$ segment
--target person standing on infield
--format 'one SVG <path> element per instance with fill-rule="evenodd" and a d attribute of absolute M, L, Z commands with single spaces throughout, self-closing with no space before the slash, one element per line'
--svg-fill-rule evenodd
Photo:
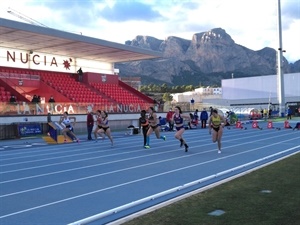
<path fill-rule="evenodd" d="M 201 128 L 206 128 L 206 126 L 208 118 L 208 114 L 205 108 L 204 108 L 201 113 L 200 117 L 201 123 Z"/>
<path fill-rule="evenodd" d="M 88 111 L 87 116 L 87 129 L 88 135 L 87 140 L 92 140 L 92 136 L 91 136 L 94 125 L 94 120 L 93 115 L 91 111 Z"/>
<path fill-rule="evenodd" d="M 213 142 L 217 142 L 218 148 L 218 153 L 221 153 L 221 142 L 223 131 L 223 127 L 225 123 L 226 125 L 226 120 L 223 116 L 219 115 L 217 109 L 213 109 L 212 111 L 212 115 L 209 117 L 208 122 L 209 130 L 209 134 L 212 134 L 212 140 Z"/>
<path fill-rule="evenodd" d="M 173 112 L 172 108 L 170 108 L 166 116 L 166 120 L 169 124 L 169 131 L 173 131 L 174 124 L 172 120 L 173 114 L 174 116 L 174 110 Z"/>

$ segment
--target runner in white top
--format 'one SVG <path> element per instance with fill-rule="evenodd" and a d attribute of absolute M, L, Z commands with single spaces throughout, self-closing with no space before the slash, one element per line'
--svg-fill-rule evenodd
<path fill-rule="evenodd" d="M 65 125 L 65 128 L 63 128 L 62 132 L 64 136 L 64 140 L 65 144 L 67 142 L 67 138 L 68 134 L 70 134 L 75 138 L 78 143 L 79 143 L 79 139 L 76 136 L 73 131 L 73 127 L 76 123 L 76 117 L 73 116 L 69 117 L 68 116 L 68 112 L 64 112 L 63 116 L 61 118 L 59 123 Z M 73 120 L 73 123 L 70 121 Z"/>

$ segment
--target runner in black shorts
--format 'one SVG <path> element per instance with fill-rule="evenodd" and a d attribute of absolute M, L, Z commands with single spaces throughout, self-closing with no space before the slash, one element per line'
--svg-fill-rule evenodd
<path fill-rule="evenodd" d="M 160 126 L 158 124 L 158 119 L 156 113 L 156 112 L 153 107 L 149 107 L 148 113 L 149 111 L 148 121 L 150 126 L 147 132 L 146 143 L 146 145 L 144 147 L 148 149 L 149 148 L 150 148 L 149 144 L 150 136 L 152 133 L 154 131 L 157 138 L 158 139 L 166 140 L 166 136 L 161 136 L 160 133 Z"/>
<path fill-rule="evenodd" d="M 174 121 L 175 126 L 177 133 L 176 131 L 175 138 L 178 139 L 180 142 L 180 147 L 185 146 L 185 152 L 187 152 L 189 147 L 183 138 L 183 134 L 185 130 L 183 122 L 184 122 L 184 119 L 186 119 L 190 120 L 190 116 L 188 115 L 183 115 L 180 107 L 178 106 L 175 107 L 175 112 L 172 118 L 172 121 Z"/>
<path fill-rule="evenodd" d="M 213 133 L 212 134 L 212 141 L 215 142 L 217 141 L 218 145 L 218 153 L 221 153 L 221 140 L 223 132 L 223 128 L 226 123 L 226 119 L 223 116 L 219 115 L 217 109 L 213 109 L 212 114 L 209 118 L 208 122 L 209 128 L 209 134 Z M 223 125 L 222 123 L 223 121 Z"/>

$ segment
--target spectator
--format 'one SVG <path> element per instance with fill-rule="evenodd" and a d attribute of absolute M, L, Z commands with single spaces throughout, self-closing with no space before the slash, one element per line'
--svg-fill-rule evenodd
<path fill-rule="evenodd" d="M 190 102 L 191 104 L 191 109 L 194 110 L 194 104 L 195 102 L 193 98 L 192 98 Z"/>
<path fill-rule="evenodd" d="M 205 108 L 204 107 L 200 115 L 201 124 L 201 128 L 206 128 L 206 126 L 208 118 L 208 114 Z"/>
<path fill-rule="evenodd" d="M 198 120 L 197 121 L 199 120 L 198 109 L 196 109 L 194 113 L 194 120 Z"/>
<path fill-rule="evenodd" d="M 166 120 L 169 124 L 169 131 L 173 131 L 174 127 L 174 124 L 172 118 L 173 118 L 174 112 L 172 109 L 173 108 L 170 108 L 166 116 Z"/>
<path fill-rule="evenodd" d="M 209 109 L 210 109 L 210 115 L 208 116 L 211 116 L 213 112 L 213 107 L 211 105 Z"/>
<path fill-rule="evenodd" d="M 266 108 L 263 110 L 264 116 L 264 118 L 267 119 L 268 111 Z"/>
<path fill-rule="evenodd" d="M 298 115 L 298 108 L 296 106 L 295 111 L 295 117 L 299 116 Z M 299 109 L 300 109 L 300 108 L 299 107 Z"/>
<path fill-rule="evenodd" d="M 37 95 L 34 95 L 31 102 L 34 103 L 38 103 L 39 102 L 38 97 Z"/>
<path fill-rule="evenodd" d="M 287 120 L 290 119 L 291 121 L 291 117 L 292 111 L 290 107 L 288 107 L 287 112 Z"/>
<path fill-rule="evenodd" d="M 158 110 L 158 102 L 155 100 L 154 110 L 157 112 Z"/>
<path fill-rule="evenodd" d="M 261 118 L 265 117 L 264 116 L 264 111 L 261 107 L 261 112 L 260 110 L 261 114 Z"/>
<path fill-rule="evenodd" d="M 194 121 L 194 114 L 193 113 L 189 113 L 190 121 L 189 119 L 188 125 L 189 129 L 192 129 L 192 125 L 191 127 L 192 123 L 193 119 Z"/>
<path fill-rule="evenodd" d="M 272 109 L 270 107 L 269 112 L 269 120 L 272 116 Z"/>
<path fill-rule="evenodd" d="M 198 110 L 197 108 L 193 114 L 191 112 L 190 115 L 190 121 L 189 124 L 188 122 L 190 129 L 192 129 L 192 124 L 193 126 L 193 127 L 197 127 L 199 118 L 198 114 Z"/>
<path fill-rule="evenodd" d="M 78 81 L 82 82 L 83 80 L 83 72 L 81 68 L 82 67 L 80 67 L 77 72 L 78 76 Z"/>
<path fill-rule="evenodd" d="M 16 97 L 13 95 L 11 95 L 9 102 L 12 103 L 16 103 Z"/>
<path fill-rule="evenodd" d="M 54 97 L 51 95 L 48 101 L 50 103 L 54 103 L 55 101 Z"/>
<path fill-rule="evenodd" d="M 49 103 L 50 107 L 50 111 L 53 112 L 54 110 L 54 105 L 55 101 L 53 96 L 51 95 L 48 101 L 50 104 Z"/>
<path fill-rule="evenodd" d="M 87 118 L 87 124 L 88 138 L 86 139 L 91 140 L 92 140 L 92 136 L 91 135 L 93 128 L 94 124 L 94 120 L 93 115 L 91 111 L 88 111 Z"/>

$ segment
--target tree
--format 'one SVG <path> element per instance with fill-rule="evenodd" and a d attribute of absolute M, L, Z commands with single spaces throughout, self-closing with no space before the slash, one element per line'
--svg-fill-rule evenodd
<path fill-rule="evenodd" d="M 193 91 L 195 89 L 193 85 L 188 85 L 185 87 L 185 91 Z"/>
<path fill-rule="evenodd" d="M 168 92 L 168 88 L 169 89 L 166 83 L 165 83 L 161 85 L 161 92 L 163 93 Z"/>
<path fill-rule="evenodd" d="M 162 98 L 164 102 L 171 101 L 173 100 L 173 96 L 169 93 L 164 93 Z"/>

